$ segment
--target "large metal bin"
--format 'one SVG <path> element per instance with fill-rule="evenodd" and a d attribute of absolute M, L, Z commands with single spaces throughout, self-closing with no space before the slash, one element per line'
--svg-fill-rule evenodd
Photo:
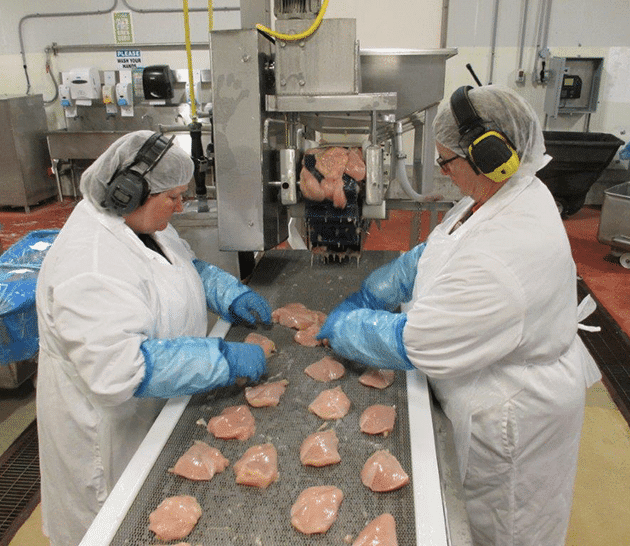
<path fill-rule="evenodd" d="M 602 243 L 611 246 L 613 255 L 618 256 L 621 264 L 625 268 L 630 269 L 630 182 L 626 182 L 608 189 L 604 193 L 604 200 L 601 211 L 599 228 L 597 238 Z"/>
<path fill-rule="evenodd" d="M 51 197 L 56 193 L 54 181 L 47 176 L 47 168 L 49 164 L 45 134 L 47 130 L 47 125 L 42 95 L 30 95 L 26 96 L 0 96 L 0 148 L 3 152 L 0 156 L 0 206 L 23 207 L 28 213 L 31 206 Z"/>
<path fill-rule="evenodd" d="M 553 160 L 536 174 L 549 188 L 557 203 L 562 216 L 566 218 L 580 210 L 591 187 L 597 180 L 613 158 L 623 141 L 611 134 L 601 133 L 587 133 L 556 131 L 543 131 L 544 139 L 547 152 Z"/>

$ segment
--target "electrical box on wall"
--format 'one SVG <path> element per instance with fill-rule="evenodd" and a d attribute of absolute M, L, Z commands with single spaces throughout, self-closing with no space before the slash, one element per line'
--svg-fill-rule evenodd
<path fill-rule="evenodd" d="M 589 114 L 595 112 L 599 98 L 599 92 L 604 59 L 599 57 L 553 57 L 549 59 L 550 67 L 550 75 L 545 98 L 544 110 L 546 114 L 555 118 L 560 114 Z"/>

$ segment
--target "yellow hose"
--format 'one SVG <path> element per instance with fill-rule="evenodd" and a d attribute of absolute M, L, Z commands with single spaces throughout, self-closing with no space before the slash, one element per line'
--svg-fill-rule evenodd
<path fill-rule="evenodd" d="M 184 23 L 186 50 L 187 54 L 188 68 L 189 90 L 191 105 L 191 117 L 193 122 L 197 122 L 196 103 L 194 92 L 194 84 L 192 62 L 191 45 L 190 36 L 189 19 L 188 2 L 187 0 L 183 0 Z"/>
<path fill-rule="evenodd" d="M 328 5 L 329 0 L 325 0 L 322 4 L 321 9 L 311 27 L 302 33 L 289 35 L 276 32 L 260 24 L 255 25 L 257 29 L 275 38 L 286 41 L 295 41 L 304 39 L 314 33 L 321 23 Z"/>
<path fill-rule="evenodd" d="M 213 29 L 213 4 L 212 0 L 208 0 L 208 9 L 209 27 L 209 31 L 210 33 Z"/>

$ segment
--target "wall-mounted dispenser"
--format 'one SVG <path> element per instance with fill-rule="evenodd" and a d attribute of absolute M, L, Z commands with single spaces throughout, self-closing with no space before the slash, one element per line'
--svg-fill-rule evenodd
<path fill-rule="evenodd" d="M 133 75 L 131 70 L 120 70 L 120 80 L 116 87 L 116 100 L 121 109 L 121 115 L 124 117 L 130 117 L 134 115 L 134 96 Z"/>
<path fill-rule="evenodd" d="M 102 87 L 102 100 L 108 115 L 113 115 L 117 114 L 116 100 L 115 97 L 116 75 L 115 71 L 104 71 L 104 83 Z"/>
<path fill-rule="evenodd" d="M 70 85 L 62 84 L 58 86 L 60 103 L 64 109 L 65 116 L 69 118 L 73 118 L 77 116 L 77 108 L 71 95 Z"/>
<path fill-rule="evenodd" d="M 133 116 L 133 88 L 131 83 L 118 83 L 116 86 L 116 93 L 117 103 L 121 108 L 121 114 L 124 116 Z"/>
<path fill-rule="evenodd" d="M 93 99 L 99 99 L 101 96 L 101 81 L 98 69 L 94 67 L 82 68 L 72 69 L 69 73 L 67 83 L 70 87 L 72 99 L 81 101 L 91 101 L 85 103 L 89 105 Z"/>
<path fill-rule="evenodd" d="M 144 98 L 154 104 L 164 104 L 172 99 L 174 95 L 174 78 L 171 70 L 168 65 L 155 65 L 144 68 L 142 77 L 143 85 Z"/>
<path fill-rule="evenodd" d="M 70 107 L 74 105 L 74 101 L 71 96 L 70 86 L 61 84 L 63 85 L 59 85 L 59 96 L 62 107 Z"/>

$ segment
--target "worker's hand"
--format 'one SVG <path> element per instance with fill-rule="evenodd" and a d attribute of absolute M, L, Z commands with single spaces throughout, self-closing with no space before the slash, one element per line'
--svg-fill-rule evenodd
<path fill-rule="evenodd" d="M 262 375 L 266 373 L 266 359 L 263 349 L 258 345 L 246 343 L 230 342 L 224 342 L 222 345 L 222 352 L 228 362 L 229 370 L 229 385 L 233 385 L 237 378 L 246 377 L 256 382 Z"/>
<path fill-rule="evenodd" d="M 348 313 L 358 307 L 353 307 L 344 301 L 327 316 L 326 320 L 320 329 L 319 333 L 315 336 L 317 340 L 321 340 L 328 339 L 331 345 L 336 338 L 335 329 L 337 323 L 344 320 Z"/>
<path fill-rule="evenodd" d="M 271 308 L 268 302 L 262 296 L 251 290 L 249 290 L 236 298 L 229 307 L 229 311 L 234 323 L 238 323 L 244 321 L 251 325 L 255 324 L 259 321 L 269 325 L 272 319 L 271 314 Z"/>

